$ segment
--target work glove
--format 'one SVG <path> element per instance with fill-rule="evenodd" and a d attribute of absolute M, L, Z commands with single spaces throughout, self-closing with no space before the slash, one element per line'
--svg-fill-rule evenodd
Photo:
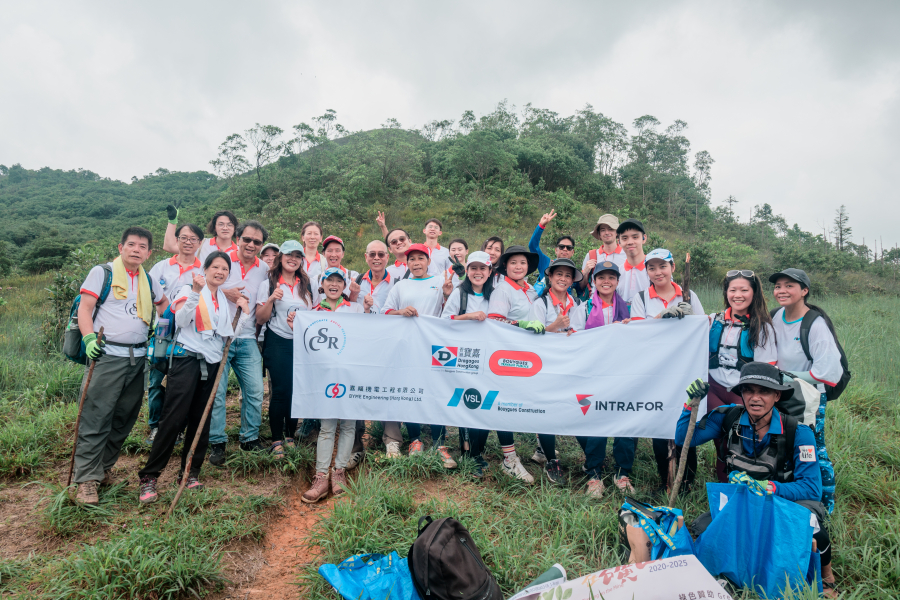
<path fill-rule="evenodd" d="M 465 274 L 465 266 L 460 262 L 456 259 L 451 257 L 451 267 L 454 272 L 459 278 L 463 278 Z"/>
<path fill-rule="evenodd" d="M 535 321 L 519 321 L 518 324 L 520 328 L 530 331 L 536 334 L 545 334 L 545 326 L 539 321 L 533 320 Z"/>
<path fill-rule="evenodd" d="M 688 397 L 692 400 L 699 400 L 703 398 L 708 394 L 709 388 L 709 384 L 700 379 L 696 379 L 690 384 L 686 390 Z"/>
<path fill-rule="evenodd" d="M 773 493 L 775 488 L 775 484 L 767 480 L 756 480 L 751 477 L 745 472 L 732 471 L 729 475 L 729 483 L 736 484 L 742 484 L 747 485 L 751 492 L 757 495 L 762 496 Z"/>
<path fill-rule="evenodd" d="M 684 316 L 692 314 L 692 309 L 690 304 L 686 302 L 680 302 L 675 306 L 670 306 L 660 314 L 661 318 L 675 318 L 682 319 Z"/>
<path fill-rule="evenodd" d="M 168 222 L 174 225 L 178 225 L 178 220 L 179 208 L 183 200 L 179 199 L 172 204 L 168 204 L 166 208 L 168 220 Z"/>
<path fill-rule="evenodd" d="M 91 360 L 96 360 L 102 355 L 107 353 L 104 349 L 105 343 L 103 340 L 97 340 L 97 333 L 91 333 L 83 337 L 83 343 L 85 344 L 86 354 Z"/>

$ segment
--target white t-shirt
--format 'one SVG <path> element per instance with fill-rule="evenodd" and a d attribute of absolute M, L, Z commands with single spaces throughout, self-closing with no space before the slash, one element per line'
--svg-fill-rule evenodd
<path fill-rule="evenodd" d="M 622 271 L 620 275 L 617 291 L 622 299 L 626 300 L 630 305 L 633 298 L 638 292 L 648 289 L 650 286 L 649 278 L 646 272 L 646 266 L 642 263 L 636 267 L 631 267 L 626 261 L 622 267 Z"/>
<path fill-rule="evenodd" d="M 137 295 L 140 273 L 129 273 L 129 289 L 127 297 L 121 300 L 116 299 L 114 292 L 111 288 L 105 301 L 101 304 L 93 321 L 93 329 L 95 333 L 104 327 L 104 340 L 124 344 L 140 344 L 148 341 L 148 325 L 137 315 Z M 81 287 L 80 292 L 93 296 L 99 300 L 105 278 L 105 270 L 99 265 L 92 268 Z M 105 345 L 107 355 L 119 357 L 129 357 L 129 348 L 110 345 Z M 157 305 L 165 301 L 165 293 L 158 281 L 151 278 L 152 291 Z M 146 355 L 146 348 L 133 348 L 134 357 Z M 112 268 L 113 263 L 109 262 L 108 267 Z"/>
<path fill-rule="evenodd" d="M 612 262 L 618 266 L 620 270 L 624 270 L 624 265 L 626 261 L 626 256 L 620 245 L 617 245 L 613 252 L 607 253 L 600 249 L 590 250 L 585 256 L 583 261 L 582 270 L 585 269 L 589 260 L 595 260 L 597 264 L 607 261 Z M 596 252 L 596 258 L 591 257 Z"/>
<path fill-rule="evenodd" d="M 538 297 L 534 302 L 527 320 L 536 320 L 542 323 L 546 327 L 553 323 L 561 312 L 570 317 L 570 328 L 576 331 L 580 331 L 585 329 L 586 316 L 583 303 L 577 303 L 571 295 L 567 294 L 566 304 L 559 303 L 552 294 L 552 292 L 548 292 L 545 296 Z"/>
<path fill-rule="evenodd" d="M 737 366 L 738 352 L 737 348 L 740 343 L 740 336 L 742 329 L 740 322 L 731 319 L 731 307 L 725 311 L 723 318 L 725 322 L 719 344 L 719 359 L 720 365 L 728 365 Z M 776 335 L 773 327 L 767 326 L 767 337 L 765 343 L 753 349 L 753 357 L 754 361 L 776 364 L 777 358 Z M 724 387 L 728 388 L 736 386 L 740 379 L 740 369 L 722 366 L 709 371 L 709 376 Z M 709 316 L 711 325 L 716 316 L 715 312 Z"/>
<path fill-rule="evenodd" d="M 809 349 L 814 361 L 809 361 L 803 351 L 800 339 L 800 328 L 802 319 L 790 322 L 784 320 L 784 308 L 780 308 L 772 318 L 777 338 L 777 367 L 786 371 L 809 372 L 811 377 L 819 382 L 819 392 L 825 392 L 824 384 L 833 385 L 837 383 L 843 374 L 843 369 L 840 364 L 840 355 L 834 337 L 823 318 L 817 318 L 812 324 L 809 334 Z"/>
<path fill-rule="evenodd" d="M 526 320 L 531 311 L 531 307 L 537 296 L 533 288 L 526 281 L 521 288 L 506 277 L 501 282 L 495 285 L 489 301 L 489 315 L 516 321 Z"/>
<path fill-rule="evenodd" d="M 452 319 L 459 315 L 460 304 L 461 288 L 456 287 L 446 301 L 441 317 L 445 319 Z M 488 310 L 488 301 L 485 300 L 483 294 L 467 294 L 467 301 L 465 314 L 468 314 L 481 311 L 487 314 Z"/>
<path fill-rule="evenodd" d="M 630 315 L 632 319 L 637 319 L 654 318 L 670 306 L 674 306 L 683 301 L 682 291 L 679 285 L 673 282 L 676 294 L 672 299 L 667 302 L 658 296 L 656 292 L 655 287 L 651 286 L 646 290 L 645 294 L 647 306 L 645 306 L 640 293 L 636 294 L 632 299 L 630 310 Z M 692 314 L 697 315 L 701 315 L 705 314 L 699 299 L 692 290 L 690 303 L 692 308 Z"/>
<path fill-rule="evenodd" d="M 430 276 L 423 279 L 415 279 L 411 278 L 399 281 L 390 290 L 381 311 L 385 313 L 391 310 L 400 310 L 412 305 L 417 311 L 419 316 L 440 316 L 444 300 L 442 287 L 444 282 L 437 277 Z"/>
<path fill-rule="evenodd" d="M 149 274 L 152 280 L 159 282 L 165 292 L 167 298 L 172 298 L 185 285 L 193 285 L 193 274 L 203 275 L 202 265 L 200 259 L 195 257 L 193 265 L 183 268 L 177 261 L 177 256 L 174 256 L 169 259 L 165 259 L 158 262 L 150 269 Z"/>
<path fill-rule="evenodd" d="M 396 281 L 390 272 L 386 271 L 384 275 L 384 279 L 372 289 L 371 280 L 371 269 L 362 275 L 363 276 L 360 282 L 360 291 L 356 302 L 364 309 L 365 296 L 372 294 L 374 303 L 370 310 L 373 315 L 381 312 L 381 308 L 386 300 L 389 293 Z"/>
<path fill-rule="evenodd" d="M 404 278 L 408 270 L 408 268 L 405 262 L 396 261 L 392 264 L 387 266 L 386 271 L 391 274 L 392 279 L 396 282 Z"/>
<path fill-rule="evenodd" d="M 222 250 L 217 246 L 215 237 L 211 238 L 204 238 L 201 243 L 196 253 L 197 256 L 201 264 L 201 268 L 207 256 L 213 252 L 220 250 L 228 254 L 239 251 L 237 246 L 233 241 L 229 248 Z"/>
<path fill-rule="evenodd" d="M 318 278 L 323 271 L 327 268 L 327 262 L 323 256 L 317 251 L 315 255 L 310 257 L 304 257 L 302 264 L 304 269 L 309 277 L 310 282 L 314 284 L 318 282 Z M 314 297 L 317 293 L 317 288 L 314 287 L 313 291 Z"/>
<path fill-rule="evenodd" d="M 255 323 L 255 317 L 257 302 L 257 294 L 262 282 L 267 281 L 268 265 L 257 257 L 249 270 L 245 271 L 236 250 L 229 255 L 232 262 L 229 277 L 220 289 L 225 290 L 240 286 L 244 286 L 241 292 L 248 300 L 249 315 Z M 246 327 L 235 336 L 240 339 L 255 339 L 255 327 Z M 231 314 L 235 314 L 236 304 L 229 302 L 229 310 Z"/>
<path fill-rule="evenodd" d="M 449 256 L 449 248 L 438 245 L 437 248 L 432 250 L 428 270 L 428 275 L 439 275 L 443 276 L 443 271 L 451 266 L 451 262 Z"/>
<path fill-rule="evenodd" d="M 287 318 L 290 313 L 312 309 L 315 305 L 312 300 L 308 301 L 301 297 L 302 290 L 299 277 L 295 278 L 294 287 L 289 286 L 282 276 L 279 280 L 279 288 L 283 290 L 283 299 L 275 301 L 269 320 L 266 324 L 267 329 L 286 339 L 293 339 L 293 330 L 287 325 Z M 257 306 L 265 305 L 269 297 L 269 281 L 267 277 L 259 286 L 256 294 Z"/>

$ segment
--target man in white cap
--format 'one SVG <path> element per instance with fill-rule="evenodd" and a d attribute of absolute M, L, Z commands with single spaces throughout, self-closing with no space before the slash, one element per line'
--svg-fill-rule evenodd
<path fill-rule="evenodd" d="M 626 255 L 622 247 L 618 244 L 617 231 L 619 224 L 618 218 L 611 214 L 604 214 L 598 220 L 597 224 L 590 234 L 601 243 L 600 249 L 591 249 L 584 257 L 582 270 L 585 279 L 588 283 L 594 268 L 598 263 L 606 261 L 615 263 L 618 267 L 623 268 L 626 260 Z"/>

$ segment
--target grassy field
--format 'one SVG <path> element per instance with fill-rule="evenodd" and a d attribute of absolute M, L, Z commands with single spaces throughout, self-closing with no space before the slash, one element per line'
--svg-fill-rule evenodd
<path fill-rule="evenodd" d="M 302 447 L 277 467 L 268 457 L 247 459 L 236 452 L 226 472 L 204 467 L 205 492 L 185 496 L 172 521 L 161 518 L 174 490 L 165 486 L 162 502 L 148 509 L 138 506 L 134 473 L 146 456 L 144 415 L 129 440 L 119 466 L 124 480 L 103 492 L 101 506 L 87 509 L 71 504 L 63 490 L 81 368 L 43 353 L 40 329 L 46 312 L 44 278 L 18 278 L 2 282 L 0 313 L 0 596 L 27 598 L 176 598 L 211 593 L 221 597 L 245 597 L 230 594 L 242 562 L 260 554 L 265 536 L 286 525 L 280 515 L 311 473 L 311 450 Z M 419 515 L 458 517 L 469 529 L 507 595 L 558 561 L 574 576 L 619 564 L 615 515 L 622 498 L 610 492 L 600 501 L 586 499 L 580 465 L 584 458 L 573 438 L 560 438 L 560 456 L 571 477 L 568 486 L 556 489 L 543 480 L 532 488 L 520 485 L 499 474 L 500 452 L 492 436 L 487 458 L 491 461 L 490 477 L 478 484 L 469 477 L 473 464 L 463 461 L 458 472 L 445 473 L 433 454 L 386 462 L 377 425 L 372 428 L 374 451 L 355 474 L 348 500 L 330 503 L 296 535 L 296 543 L 315 550 L 290 593 L 297 598 L 336 598 L 315 571 L 319 564 L 339 561 L 356 552 L 406 552 L 414 538 Z M 900 385 L 895 359 L 900 349 L 900 298 L 881 296 L 828 297 L 817 302 L 831 314 L 849 358 L 854 379 L 842 398 L 829 407 L 827 440 L 837 474 L 837 507 L 831 525 L 835 549 L 834 567 L 847 598 L 900 598 L 900 422 L 897 402 Z M 656 476 L 649 443 L 641 441 L 633 479 L 640 498 L 653 501 Z M 707 508 L 701 485 L 680 501 L 689 519 Z M 717 309 L 722 301 L 716 289 L 698 289 L 707 310 Z M 700 481 L 711 478 L 713 454 L 708 446 L 701 454 Z M 518 436 L 519 455 L 530 456 L 537 440 L 528 434 Z"/>

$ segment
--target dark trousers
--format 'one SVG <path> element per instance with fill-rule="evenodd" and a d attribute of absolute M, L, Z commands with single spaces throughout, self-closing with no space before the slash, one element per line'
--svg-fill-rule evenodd
<path fill-rule="evenodd" d="M 556 439 L 555 435 L 547 434 L 538 434 L 538 442 L 539 446 L 548 460 L 556 460 Z"/>
<path fill-rule="evenodd" d="M 575 436 L 585 454 L 585 459 L 584 469 L 591 478 L 602 478 L 602 469 L 606 456 L 607 443 L 608 437 L 595 437 Z M 626 438 L 616 437 L 613 443 L 613 453 L 616 469 L 615 477 L 629 476 L 634 462 L 636 443 L 635 438 Z"/>
<path fill-rule="evenodd" d="M 430 425 L 433 444 L 435 446 L 443 445 L 442 444 L 446 434 L 446 426 L 442 425 Z M 415 423 L 405 423 L 410 440 L 420 439 L 421 435 L 421 424 Z"/>
<path fill-rule="evenodd" d="M 202 380 L 201 361 L 191 357 L 174 358 L 167 375 L 166 398 L 164 403 L 157 433 L 146 464 L 139 472 L 139 477 L 158 477 L 167 464 L 175 447 L 178 434 L 186 429 L 181 459 L 181 471 L 183 472 L 191 445 L 197 432 L 200 420 L 212 391 L 219 365 L 218 363 L 206 363 L 208 379 Z M 209 441 L 210 419 L 207 418 L 192 460 L 191 472 L 198 474 L 206 454 Z"/>
<path fill-rule="evenodd" d="M 667 487 L 669 466 L 668 455 L 668 445 L 670 440 L 664 439 L 652 439 L 653 450 L 662 487 Z M 695 477 L 697 466 L 697 456 L 696 447 L 691 447 L 688 452 L 686 468 L 683 482 L 689 486 L 693 484 Z M 676 467 L 680 460 L 681 454 L 681 446 L 676 446 Z"/>
<path fill-rule="evenodd" d="M 294 438 L 298 420 L 291 417 L 293 370 L 293 340 L 280 337 L 268 328 L 264 342 L 263 357 L 270 376 L 271 385 L 269 405 L 269 422 L 273 441 L 283 441 L 286 437 Z"/>
<path fill-rule="evenodd" d="M 741 396 L 733 392 L 729 391 L 710 376 L 709 381 L 710 389 L 707 398 L 707 413 L 721 406 L 732 404 L 743 406 L 743 400 Z M 719 483 L 728 483 L 726 463 L 718 459 L 718 456 L 723 455 L 727 444 L 727 436 L 724 436 L 714 441 L 717 449 L 716 472 Z"/>
<path fill-rule="evenodd" d="M 474 457 L 482 456 L 490 430 L 486 430 L 473 428 L 460 429 L 460 442 L 463 453 L 469 456 Z M 510 432 L 497 431 L 498 442 L 502 446 L 509 446 L 514 444 L 514 434 Z M 463 445 L 467 440 L 469 447 L 467 451 Z"/>

